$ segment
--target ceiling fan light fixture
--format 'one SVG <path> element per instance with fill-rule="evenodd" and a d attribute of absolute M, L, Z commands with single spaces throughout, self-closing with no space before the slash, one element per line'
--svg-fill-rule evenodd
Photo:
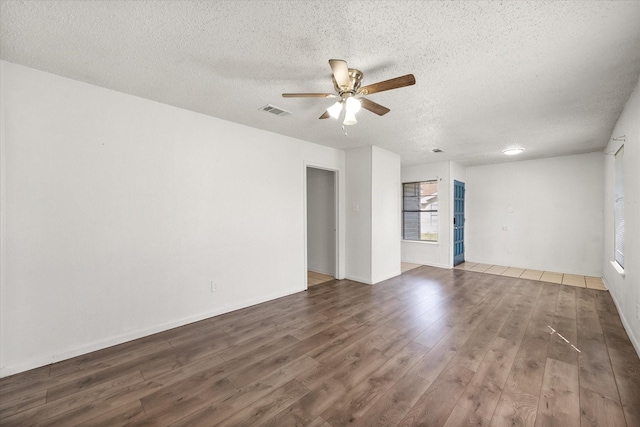
<path fill-rule="evenodd" d="M 364 74 L 360 70 L 353 68 L 349 68 L 346 61 L 337 59 L 330 59 L 329 64 L 331 68 L 333 85 L 337 94 L 329 93 L 282 93 L 283 98 L 340 98 L 340 101 L 331 106 L 320 115 L 319 119 L 326 119 L 330 117 L 338 119 L 344 110 L 343 125 L 351 125 L 358 124 L 355 115 L 362 107 L 363 108 L 379 116 L 387 115 L 389 109 L 366 98 L 365 96 L 394 89 L 410 86 L 416 83 L 413 73 L 364 86 L 360 86 Z"/>
<path fill-rule="evenodd" d="M 516 155 L 522 153 L 524 150 L 524 148 L 518 147 L 512 147 L 504 150 L 502 150 L 502 153 L 506 155 Z"/>
<path fill-rule="evenodd" d="M 337 119 L 338 119 L 339 116 L 342 110 L 342 103 L 340 100 L 327 109 L 327 111 L 332 118 Z"/>
<path fill-rule="evenodd" d="M 357 124 L 357 121 L 355 116 L 355 112 L 351 111 L 347 108 L 345 110 L 345 117 L 343 123 L 343 125 L 347 125 L 348 126 Z"/>
<path fill-rule="evenodd" d="M 361 108 L 361 104 L 359 100 L 358 100 L 352 96 L 351 96 L 346 99 L 345 104 L 345 108 L 347 113 L 351 113 L 354 114 L 358 112 Z"/>

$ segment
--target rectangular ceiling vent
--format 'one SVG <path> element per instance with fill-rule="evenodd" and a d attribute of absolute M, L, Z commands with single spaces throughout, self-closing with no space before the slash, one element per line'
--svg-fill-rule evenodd
<path fill-rule="evenodd" d="M 282 116 L 288 115 L 292 113 L 289 112 L 278 107 L 268 104 L 267 105 L 260 108 L 260 110 L 268 112 L 275 115 Z"/>

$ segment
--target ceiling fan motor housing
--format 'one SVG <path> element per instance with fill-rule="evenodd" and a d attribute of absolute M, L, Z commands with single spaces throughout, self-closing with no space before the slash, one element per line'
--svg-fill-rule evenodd
<path fill-rule="evenodd" d="M 348 68 L 349 82 L 349 87 L 342 87 L 338 86 L 334 75 L 332 78 L 335 90 L 342 96 L 343 93 L 348 93 L 355 94 L 360 87 L 363 76 L 363 74 L 359 69 Z"/>

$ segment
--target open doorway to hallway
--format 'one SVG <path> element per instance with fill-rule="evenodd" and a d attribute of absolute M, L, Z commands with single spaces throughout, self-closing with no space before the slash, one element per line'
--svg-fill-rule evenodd
<path fill-rule="evenodd" d="M 332 280 L 336 276 L 337 256 L 336 242 L 337 244 L 336 232 L 337 228 L 336 175 L 335 171 L 328 170 L 311 167 L 307 167 L 306 171 L 307 201 L 307 253 L 308 287 Z"/>
<path fill-rule="evenodd" d="M 307 283 L 308 287 L 309 287 L 325 283 L 329 281 L 334 280 L 334 277 L 331 275 L 326 275 L 321 273 L 317 273 L 312 271 L 308 271 L 307 278 Z"/>

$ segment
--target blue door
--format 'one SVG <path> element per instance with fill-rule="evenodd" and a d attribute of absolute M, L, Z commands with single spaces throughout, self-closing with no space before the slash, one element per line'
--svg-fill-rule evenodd
<path fill-rule="evenodd" d="M 453 220 L 454 232 L 454 240 L 453 244 L 454 250 L 454 266 L 464 262 L 464 207 L 465 187 L 465 183 L 454 180 L 454 216 Z"/>

